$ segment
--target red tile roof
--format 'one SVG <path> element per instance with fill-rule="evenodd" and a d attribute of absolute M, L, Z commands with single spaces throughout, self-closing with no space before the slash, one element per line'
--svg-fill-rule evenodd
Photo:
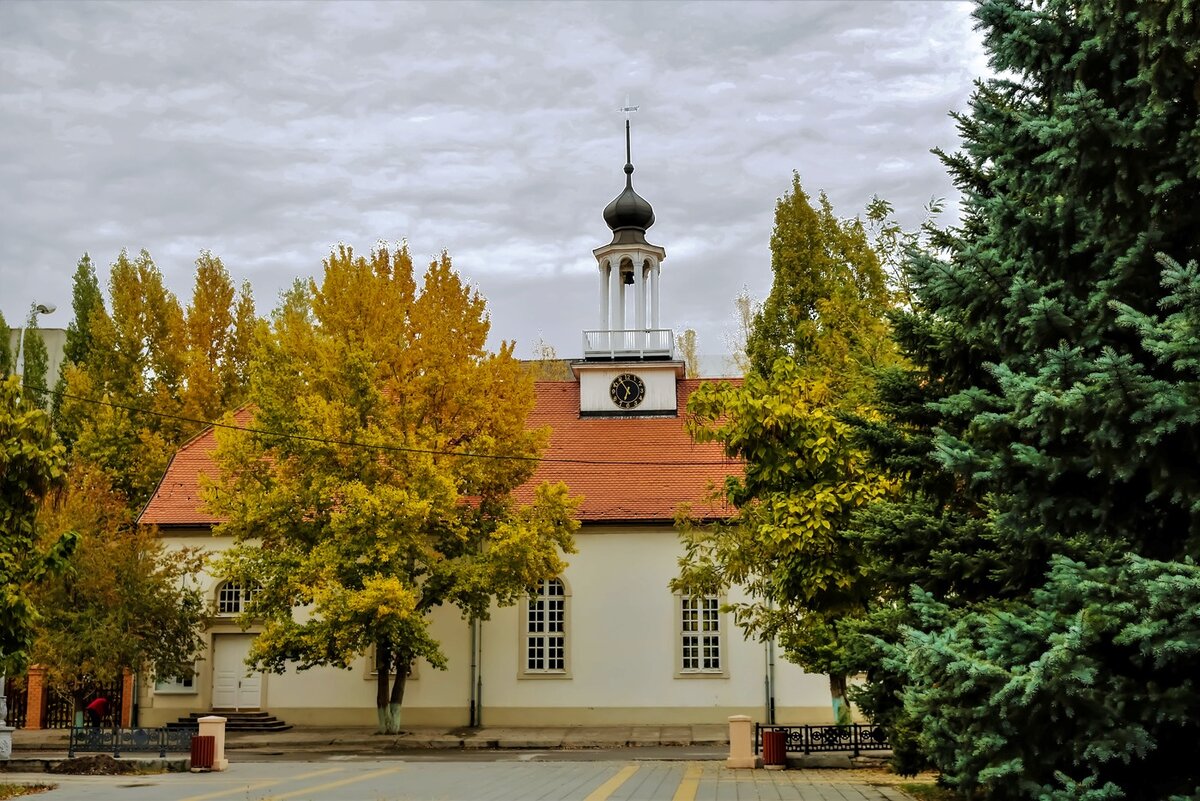
<path fill-rule="evenodd" d="M 722 503 L 714 505 L 708 501 L 708 487 L 722 482 L 727 475 L 740 472 L 740 462 L 726 458 L 718 444 L 695 444 L 684 429 L 683 417 L 580 418 L 579 413 L 579 385 L 576 381 L 538 382 L 536 404 L 527 421 L 534 427 L 551 426 L 551 438 L 533 477 L 513 493 L 519 501 L 529 502 L 537 485 L 548 480 L 566 482 L 572 494 L 584 496 L 578 517 L 585 522 L 671 522 L 680 503 L 691 502 L 694 514 L 703 517 L 724 517 L 731 511 Z M 216 444 L 212 428 L 182 446 L 170 463 L 164 477 L 139 519 L 143 523 L 165 526 L 207 526 L 220 521 L 200 508 L 199 476 L 216 476 L 216 468 L 210 455 Z M 689 379 L 677 381 L 678 409 L 685 409 L 688 398 L 701 381 Z M 251 412 L 244 409 L 236 414 L 239 424 L 249 423 Z"/>
<path fill-rule="evenodd" d="M 139 522 L 164 526 L 202 526 L 220 523 L 220 519 L 203 511 L 200 495 L 200 475 L 215 479 L 217 475 L 217 468 L 211 457 L 216 445 L 214 428 L 208 428 L 182 445 L 172 458 L 163 477 L 139 518 Z M 243 407 L 233 414 L 238 425 L 250 425 L 254 413 L 249 407 Z"/>

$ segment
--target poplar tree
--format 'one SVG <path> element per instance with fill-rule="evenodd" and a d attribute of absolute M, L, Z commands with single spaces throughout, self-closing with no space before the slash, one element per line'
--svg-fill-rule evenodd
<path fill-rule="evenodd" d="M 38 328 L 38 315 L 35 306 L 29 313 L 22 335 L 22 345 L 19 351 L 22 364 L 15 366 L 22 371 L 22 382 L 25 392 L 22 402 L 38 408 L 49 409 L 51 402 L 48 389 L 49 354 L 43 337 Z"/>
<path fill-rule="evenodd" d="M 89 255 L 85 252 L 80 259 L 73 277 L 72 292 L 72 319 L 68 324 L 62 364 L 56 380 L 52 414 L 59 437 L 69 449 L 78 433 L 77 426 L 67 424 L 69 420 L 62 415 L 63 394 L 67 389 L 67 373 L 73 367 L 87 364 L 92 356 L 94 348 L 92 330 L 92 318 L 94 314 L 104 314 L 104 299 L 95 270 Z"/>
<path fill-rule="evenodd" d="M 418 289 L 407 247 L 393 252 L 381 245 L 365 258 L 342 246 L 327 259 L 322 280 L 299 283 L 286 296 L 250 365 L 253 429 L 217 432 L 220 481 L 204 490 L 209 508 L 225 521 L 215 531 L 236 541 L 218 570 L 246 586 L 259 586 L 244 616 L 263 624 L 249 654 L 257 668 L 276 672 L 325 664 L 344 668 L 373 650 L 377 667 L 376 699 L 380 732 L 397 733 L 407 676 L 417 658 L 441 668 L 446 660 L 430 629 L 430 612 L 440 605 L 454 605 L 467 617 L 485 619 L 492 601 L 508 606 L 563 569 L 562 553 L 572 551 L 576 504 L 563 485 L 542 485 L 530 506 L 517 506 L 511 492 L 529 478 L 548 433 L 524 425 L 534 401 L 532 373 L 514 358 L 511 342 L 492 353 L 485 348 L 489 326 L 484 299 L 464 285 L 445 254 L 430 264 Z"/>
<path fill-rule="evenodd" d="M 182 392 L 184 415 L 203 420 L 213 420 L 239 405 L 246 394 L 247 368 L 257 319 L 250 287 L 245 283 L 237 293 L 227 270 L 219 258 L 205 251 L 196 261 L 196 276 L 192 301 L 186 309 L 186 362 Z"/>
<path fill-rule="evenodd" d="M 13 353 L 10 344 L 10 340 L 11 332 L 5 319 L 2 313 L 0 313 L 0 344 L 0 378 L 9 375 L 12 370 L 12 366 Z"/>
<path fill-rule="evenodd" d="M 873 512 L 867 543 L 897 581 L 913 586 L 901 625 L 876 630 L 888 642 L 880 669 L 900 685 L 909 723 L 947 781 L 965 795 L 980 789 L 995 799 L 1168 799 L 1200 796 L 1200 774 L 1187 750 L 1200 733 L 1193 676 L 1200 632 L 1190 611 L 1200 591 L 1193 562 L 1200 553 L 1197 392 L 1194 261 L 1200 254 L 1200 92 L 1200 38 L 1191 2 L 1131 4 L 1115 0 L 993 0 L 975 11 L 997 78 L 979 83 L 968 112 L 957 117 L 964 149 L 942 157 L 964 197 L 964 222 L 935 243 L 942 249 L 909 262 L 913 309 L 897 319 L 897 334 L 915 369 L 885 385 L 894 432 L 876 432 L 879 451 L 908 487 L 904 502 Z"/>
<path fill-rule="evenodd" d="M 815 206 L 802 187 L 798 173 L 793 173 L 791 189 L 778 200 L 770 243 L 773 280 L 770 293 L 756 313 L 745 345 L 751 370 L 763 376 L 769 376 L 776 360 L 785 355 L 801 366 L 814 366 L 826 381 L 837 384 L 838 391 L 848 391 L 857 384 L 867 368 L 887 364 L 894 350 L 888 336 L 885 315 L 892 301 L 883 270 L 860 218 L 838 219 L 826 194 L 819 194 Z"/>
<path fill-rule="evenodd" d="M 706 524 L 688 519 L 688 510 L 680 510 L 681 537 L 686 550 L 673 589 L 690 594 L 717 594 L 739 586 L 750 600 L 727 605 L 739 627 L 756 637 L 780 639 L 786 657 L 809 671 L 828 674 L 834 721 L 842 724 L 850 721 L 846 675 L 853 671 L 844 643 L 844 623 L 863 614 L 873 597 L 872 581 L 859 550 L 849 538 L 855 511 L 889 494 L 895 484 L 869 463 L 845 417 L 871 417 L 870 397 L 874 371 L 897 361 L 884 316 L 892 300 L 887 281 L 861 219 L 839 220 L 823 193 L 814 206 L 794 173 L 791 188 L 777 203 L 771 243 L 773 282 L 770 294 L 755 315 L 745 348 L 750 369 L 742 382 L 705 383 L 688 399 L 689 430 L 698 441 L 721 442 L 727 454 L 744 462 L 744 475 L 729 478 L 720 492 L 736 511 L 730 520 Z"/>
<path fill-rule="evenodd" d="M 173 452 L 183 440 L 241 400 L 245 390 L 245 368 L 256 323 L 248 286 L 238 296 L 221 261 L 205 252 L 198 260 L 195 290 L 186 314 L 169 290 L 148 252 L 132 257 L 122 252 L 112 267 L 109 284 L 112 313 L 107 310 L 91 260 L 85 253 L 75 272 L 73 298 L 74 318 L 69 326 L 56 426 L 71 447 L 65 485 L 41 505 L 39 520 L 45 531 L 76 530 L 81 540 L 62 579 L 27 589 L 44 613 L 34 629 L 33 653 L 58 688 L 72 693 L 78 705 L 96 677 L 116 678 L 124 668 L 152 671 L 157 676 L 187 676 L 200 649 L 199 633 L 205 609 L 196 587 L 186 579 L 201 570 L 202 556 L 189 550 L 165 550 L 154 529 L 136 527 L 136 517 Z"/>
<path fill-rule="evenodd" d="M 675 341 L 677 356 L 685 362 L 686 377 L 695 378 L 700 376 L 700 369 L 698 351 L 698 340 L 696 330 L 690 328 L 675 336 Z"/>

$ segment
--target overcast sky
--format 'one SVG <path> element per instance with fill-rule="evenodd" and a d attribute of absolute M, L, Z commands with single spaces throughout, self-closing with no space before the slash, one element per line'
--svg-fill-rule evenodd
<path fill-rule="evenodd" d="M 103 284 L 120 249 L 148 250 L 183 304 L 190 296 L 196 256 L 205 248 L 220 256 L 236 281 L 250 280 L 262 314 L 297 276 L 319 275 L 322 259 L 338 241 L 360 249 L 404 239 L 423 261 L 445 247 L 458 268 L 488 300 L 494 338 L 517 339 L 517 355 L 529 357 L 539 336 L 566 358 L 581 355 L 580 330 L 598 327 L 597 266 L 591 251 L 611 239 L 600 212 L 623 187 L 625 96 L 641 108 L 633 117 L 634 184 L 658 218 L 647 239 L 667 249 L 662 275 L 662 325 L 698 330 L 701 353 L 726 351 L 735 295 L 744 287 L 761 299 L 770 287 L 769 239 L 775 202 L 797 170 L 807 190 L 826 190 L 840 216 L 858 214 L 874 193 L 893 201 L 902 220 L 914 224 L 930 197 L 956 198 L 944 170 L 928 150 L 957 146 L 949 110 L 964 110 L 973 80 L 987 68 L 968 4 L 951 2 L 551 2 L 414 2 L 5 2 L 0 16 L 0 311 L 17 326 L 34 300 L 60 307 L 41 324 L 61 328 L 70 321 L 70 275 L 85 250 L 97 264 Z"/>

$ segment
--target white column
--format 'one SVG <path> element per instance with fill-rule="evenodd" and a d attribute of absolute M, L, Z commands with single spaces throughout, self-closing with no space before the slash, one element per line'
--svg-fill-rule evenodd
<path fill-rule="evenodd" d="M 616 270 L 614 271 L 618 296 L 618 306 L 615 321 L 614 330 L 625 330 L 625 314 L 626 300 L 625 283 L 621 274 L 619 262 Z"/>
<path fill-rule="evenodd" d="M 600 282 L 599 286 L 600 294 L 600 323 L 598 327 L 601 330 L 609 330 L 609 302 L 611 290 L 610 287 L 611 266 L 610 262 L 606 259 L 599 266 L 599 272 Z"/>
<path fill-rule="evenodd" d="M 644 258 L 641 254 L 637 254 L 637 259 L 634 263 L 635 301 L 635 327 L 640 332 L 644 332 L 646 325 L 646 282 L 644 272 Z M 645 333 L 638 333 L 639 344 L 644 347 Z"/>
<path fill-rule="evenodd" d="M 659 329 L 659 281 L 660 267 L 657 259 L 651 259 L 651 328 Z"/>

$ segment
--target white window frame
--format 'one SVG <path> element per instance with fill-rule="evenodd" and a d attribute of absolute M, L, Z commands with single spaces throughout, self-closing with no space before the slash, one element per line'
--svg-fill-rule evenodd
<path fill-rule="evenodd" d="M 520 635 L 518 653 L 519 677 L 529 679 L 557 679 L 570 678 L 570 616 L 571 592 L 566 582 L 560 577 L 541 581 L 521 602 L 518 622 Z M 556 643 L 560 653 L 556 659 L 551 650 Z"/>
<path fill-rule="evenodd" d="M 197 679 L 198 675 L 193 667 L 192 675 L 185 678 L 176 677 L 170 678 L 162 678 L 156 677 L 154 687 L 154 694 L 197 694 L 199 690 Z"/>
<path fill-rule="evenodd" d="M 216 588 L 214 595 L 214 609 L 217 617 L 226 618 L 232 618 L 243 613 L 252 600 L 254 595 L 262 588 L 257 583 L 248 587 L 244 587 L 236 580 L 230 579 L 219 584 Z M 236 610 L 230 609 L 234 602 L 233 598 L 223 599 L 223 595 L 231 591 L 237 592 L 236 601 Z"/>
<path fill-rule="evenodd" d="M 726 599 L 717 595 L 691 596 L 676 594 L 674 598 L 675 646 L 676 678 L 723 678 L 728 676 L 728 652 L 726 615 L 722 610 Z"/>

